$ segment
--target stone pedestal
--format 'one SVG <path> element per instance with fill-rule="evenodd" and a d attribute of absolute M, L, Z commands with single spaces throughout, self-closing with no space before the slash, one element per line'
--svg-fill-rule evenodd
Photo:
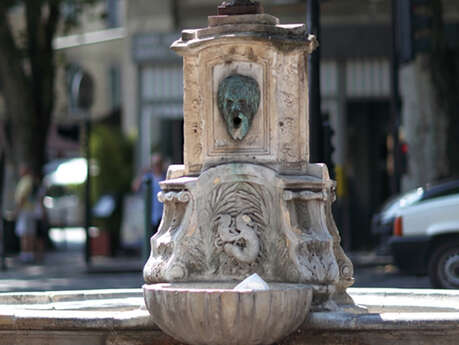
<path fill-rule="evenodd" d="M 340 238 L 331 213 L 331 204 L 334 200 L 335 183 L 330 179 L 326 165 L 309 163 L 309 144 L 307 72 L 307 57 L 317 45 L 315 38 L 307 34 L 303 25 L 279 25 L 278 19 L 265 14 L 209 17 L 209 27 L 195 30 L 186 30 L 172 48 L 184 57 L 184 111 L 185 125 L 184 166 L 174 166 L 169 169 L 167 180 L 161 183 L 162 192 L 157 196 L 165 205 L 164 216 L 158 232 L 151 240 L 151 256 L 144 269 L 144 277 L 147 284 L 170 282 L 227 282 L 240 281 L 255 272 L 268 282 L 298 283 L 311 285 L 314 291 L 314 305 L 316 309 L 336 309 L 336 304 L 352 304 L 344 290 L 353 283 L 353 267 L 340 246 Z"/>

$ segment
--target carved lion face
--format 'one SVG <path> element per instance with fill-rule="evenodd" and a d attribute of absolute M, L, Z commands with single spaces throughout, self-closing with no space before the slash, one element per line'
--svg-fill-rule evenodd
<path fill-rule="evenodd" d="M 226 78 L 220 83 L 218 91 L 217 100 L 219 110 L 225 121 L 228 132 L 234 140 L 242 141 L 249 131 L 252 124 L 253 118 L 256 114 L 258 110 L 260 102 L 260 90 L 257 81 L 251 77 L 235 74 Z"/>

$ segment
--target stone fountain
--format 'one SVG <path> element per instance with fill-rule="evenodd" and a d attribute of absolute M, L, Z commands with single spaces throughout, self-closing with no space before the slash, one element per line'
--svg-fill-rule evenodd
<path fill-rule="evenodd" d="M 184 165 L 170 167 L 158 197 L 165 206 L 163 219 L 158 232 L 151 240 L 151 255 L 144 269 L 146 304 L 155 321 L 165 332 L 182 341 L 194 344 L 268 344 L 285 337 L 304 321 L 312 301 L 312 310 L 337 310 L 352 307 L 353 302 L 345 290 L 353 284 L 353 266 L 340 247 L 340 237 L 331 213 L 331 205 L 335 197 L 335 183 L 330 179 L 326 165 L 309 163 L 309 142 L 307 56 L 318 46 L 315 37 L 307 34 L 304 25 L 280 25 L 278 19 L 262 12 L 262 5 L 248 1 L 226 1 L 219 8 L 219 16 L 209 17 L 208 28 L 183 31 L 181 37 L 171 48 L 184 57 Z M 255 272 L 270 285 L 269 291 L 235 291 L 231 288 Z M 221 328 L 219 335 L 205 334 L 211 332 Z"/>
<path fill-rule="evenodd" d="M 341 249 L 339 236 L 330 210 L 334 197 L 334 183 L 330 179 L 325 165 L 308 163 L 308 128 L 306 58 L 317 45 L 314 37 L 307 35 L 302 25 L 279 25 L 277 18 L 261 13 L 262 7 L 249 1 L 232 0 L 221 5 L 219 16 L 209 17 L 209 28 L 185 31 L 173 47 L 184 59 L 185 93 L 185 165 L 170 167 L 158 198 L 165 203 L 165 212 L 159 233 L 152 238 L 151 256 L 144 269 L 146 284 L 142 290 L 95 290 L 30 293 L 0 293 L 0 344 L 61 345 L 243 344 L 322 345 L 358 344 L 363 345 L 455 345 L 459 336 L 459 291 L 347 288 L 353 284 L 353 267 Z M 245 278 L 255 273 L 261 276 L 255 285 L 246 284 Z"/>

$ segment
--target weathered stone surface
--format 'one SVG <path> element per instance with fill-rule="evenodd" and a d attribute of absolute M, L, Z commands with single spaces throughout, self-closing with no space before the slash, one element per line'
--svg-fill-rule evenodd
<path fill-rule="evenodd" d="M 276 343 L 276 345 L 363 345 L 439 345 L 451 345 L 456 343 L 459 336 L 459 332 L 452 329 L 446 331 L 441 328 L 435 331 L 413 330 L 395 330 L 391 331 L 363 330 L 341 331 L 341 330 L 307 331 L 301 329 L 285 339 Z M 39 331 L 0 331 L 0 345 L 101 345 L 183 345 L 184 343 L 176 340 L 160 331 L 145 330 L 133 332 L 129 331 L 97 332 Z"/>
<path fill-rule="evenodd" d="M 81 334 L 83 333 L 67 332 L 63 331 L 59 332 L 47 331 L 34 332 L 20 331 L 16 330 L 14 331 L 0 331 L 0 345 L 75 345 L 79 344 L 90 345 L 105 345 L 105 334 L 101 333 Z"/>
<path fill-rule="evenodd" d="M 260 2 L 256 1 L 248 0 L 226 0 L 221 3 L 218 7 L 218 15 L 239 15 L 259 13 L 263 13 L 264 9 Z"/>
<path fill-rule="evenodd" d="M 65 292 L 65 301 L 53 300 L 54 292 L 13 294 L 0 294 L 0 345 L 83 345 L 116 345 L 175 345 L 184 344 L 166 335 L 158 329 L 142 302 L 143 298 L 141 289 L 123 290 Z M 289 345 L 311 344 L 316 345 L 346 345 L 350 344 L 375 345 L 438 345 L 448 345 L 455 344 L 459 336 L 458 326 L 459 320 L 459 291 L 390 289 L 357 289 L 353 288 L 348 290 L 355 302 L 367 308 L 370 313 L 362 314 L 327 312 L 310 312 L 308 317 L 299 330 L 276 344 Z M 110 308 L 105 309 L 110 299 L 119 301 L 118 308 L 114 308 L 115 302 Z M 99 306 L 100 311 L 94 313 L 93 306 Z M 88 309 L 88 305 L 92 305 L 92 309 Z"/>
<path fill-rule="evenodd" d="M 330 345 L 385 345 L 389 344 L 394 345 L 450 345 L 456 343 L 459 332 L 453 331 L 448 333 L 438 332 L 424 332 L 420 333 L 415 331 L 396 331 L 392 332 L 372 330 L 374 331 L 363 331 L 359 330 L 351 331 L 337 331 L 311 332 L 306 332 L 300 329 L 297 334 L 286 339 L 277 345 L 321 345 L 325 344 Z"/>
<path fill-rule="evenodd" d="M 311 287 L 298 284 L 282 284 L 276 283 L 270 284 L 270 289 L 263 291 L 244 290 L 240 291 L 232 290 L 236 284 L 214 283 L 177 283 L 175 284 L 157 284 L 144 286 L 144 293 L 147 309 L 154 310 L 153 319 L 163 331 L 188 344 L 199 345 L 244 345 L 271 344 L 283 338 L 298 328 L 304 321 L 311 305 L 312 295 Z"/>
<path fill-rule="evenodd" d="M 227 162 L 246 162 L 265 165 L 284 173 L 305 173 L 309 157 L 307 96 L 306 57 L 316 46 L 315 38 L 307 36 L 304 25 L 291 26 L 265 25 L 266 17 L 249 16 L 253 24 L 229 24 L 191 31 L 183 31 L 184 38 L 174 43 L 172 48 L 184 57 L 184 132 L 185 136 L 184 151 L 185 175 L 197 175 L 206 168 Z M 236 73 L 256 80 L 260 88 L 260 103 L 252 125 L 246 136 L 241 141 L 235 140 L 229 135 L 224 121 L 221 117 L 217 102 L 218 87 L 225 78 Z M 233 23 L 240 17 L 247 21 L 247 16 L 230 16 Z"/>
<path fill-rule="evenodd" d="M 279 19 L 275 17 L 268 14 L 248 14 L 250 15 L 226 16 L 212 16 L 208 17 L 208 21 L 209 27 L 217 26 L 222 25 L 247 24 L 252 24 L 275 25 L 279 25 Z"/>
<path fill-rule="evenodd" d="M 209 169 L 198 177 L 167 180 L 161 183 L 163 191 L 158 197 L 165 203 L 165 212 L 159 231 L 151 240 L 151 255 L 144 269 L 144 279 L 149 284 L 179 281 L 240 281 L 255 272 L 267 281 L 309 284 L 316 290 L 315 304 L 322 304 L 337 290 L 344 294 L 344 289 L 352 284 L 352 265 L 339 247 L 339 237 L 329 208 L 334 196 L 333 192 L 334 184 L 325 172 L 320 176 L 283 176 L 266 167 L 249 164 L 234 163 L 222 165 Z"/>
<path fill-rule="evenodd" d="M 253 41 L 263 42 L 267 45 L 274 45 L 282 52 L 289 52 L 295 50 L 301 50 L 310 54 L 316 48 L 318 44 L 314 36 L 306 33 L 304 24 L 278 25 L 266 24 L 262 22 L 251 23 L 249 22 L 235 25 L 218 25 L 201 29 L 183 30 L 181 40 L 175 42 L 172 47 L 175 51 L 181 54 L 190 54 L 189 49 L 203 49 L 209 41 L 216 37 L 220 39 L 243 38 Z"/>

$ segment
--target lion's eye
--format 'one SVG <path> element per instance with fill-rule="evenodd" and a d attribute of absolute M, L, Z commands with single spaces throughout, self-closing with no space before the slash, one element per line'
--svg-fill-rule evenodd
<path fill-rule="evenodd" d="M 244 99 L 240 99 L 242 100 L 239 100 L 239 105 L 243 107 L 244 106 L 246 105 L 246 101 Z"/>
<path fill-rule="evenodd" d="M 227 104 L 228 107 L 231 107 L 233 105 L 233 101 L 231 100 L 227 100 L 226 104 Z"/>

